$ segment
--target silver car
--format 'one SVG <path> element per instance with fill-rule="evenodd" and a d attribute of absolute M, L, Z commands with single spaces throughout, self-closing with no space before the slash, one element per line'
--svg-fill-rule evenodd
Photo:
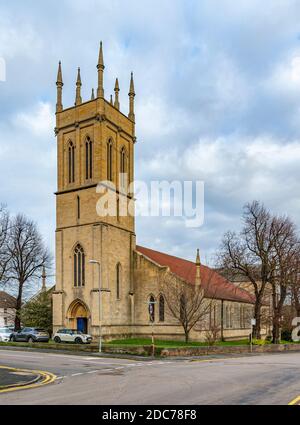
<path fill-rule="evenodd" d="M 1 328 L 0 329 L 0 342 L 9 342 L 12 334 L 13 332 L 13 328 L 5 327 Z"/>

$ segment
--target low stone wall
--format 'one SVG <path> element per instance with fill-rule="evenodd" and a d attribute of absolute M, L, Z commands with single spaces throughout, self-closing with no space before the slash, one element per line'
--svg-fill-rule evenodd
<path fill-rule="evenodd" d="M 156 355 L 164 357 L 194 357 L 211 355 L 242 354 L 251 353 L 251 348 L 247 345 L 243 345 L 239 346 L 215 346 L 209 347 L 205 346 L 193 347 L 164 348 L 156 347 L 155 352 Z M 108 346 L 108 345 L 103 347 L 103 351 L 107 353 L 118 354 L 126 354 L 146 356 L 152 355 L 152 346 L 138 346 Z M 265 344 L 267 345 L 253 346 L 252 353 L 271 353 L 290 351 L 300 352 L 300 344 L 289 344 L 285 345 Z"/>
<path fill-rule="evenodd" d="M 164 357 L 177 357 L 200 356 L 216 354 L 246 354 L 251 352 L 250 346 L 246 345 L 242 346 L 216 346 L 208 347 L 172 348 L 166 348 L 160 351 L 160 355 Z M 287 345 L 279 344 L 267 344 L 265 345 L 255 345 L 251 348 L 253 353 L 272 353 L 290 351 L 296 351 L 300 352 L 300 345 L 296 344 L 285 344 Z"/>
<path fill-rule="evenodd" d="M 152 354 L 152 347 L 150 346 L 112 346 L 106 345 L 104 346 L 103 347 L 103 352 L 105 353 L 119 355 L 117 354 L 125 355 L 146 356 L 151 356 Z M 155 353 L 156 355 L 160 355 L 161 349 L 157 347 L 155 349 Z"/>

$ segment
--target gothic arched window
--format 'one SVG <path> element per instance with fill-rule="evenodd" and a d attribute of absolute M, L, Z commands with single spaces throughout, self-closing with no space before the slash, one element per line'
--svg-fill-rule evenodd
<path fill-rule="evenodd" d="M 164 322 L 165 320 L 165 300 L 163 295 L 161 295 L 159 299 L 159 320 L 160 322 Z"/>
<path fill-rule="evenodd" d="M 226 328 L 230 328 L 230 308 L 231 307 L 227 306 L 225 308 L 225 324 Z"/>
<path fill-rule="evenodd" d="M 75 148 L 72 141 L 69 142 L 68 151 L 68 167 L 69 179 L 69 183 L 74 183 L 75 181 Z"/>
<path fill-rule="evenodd" d="M 150 322 L 154 322 L 155 320 L 155 300 L 153 296 L 151 295 L 149 299 L 149 316 Z"/>
<path fill-rule="evenodd" d="M 78 244 L 75 249 L 74 252 L 74 286 L 76 287 L 80 287 L 85 286 L 85 254 L 83 248 Z"/>
<path fill-rule="evenodd" d="M 113 143 L 111 139 L 110 139 L 107 144 L 107 180 L 109 181 L 113 181 Z"/>
<path fill-rule="evenodd" d="M 85 161 L 86 175 L 86 179 L 92 179 L 93 175 L 93 143 L 90 138 L 89 135 L 86 139 L 85 146 Z"/>
<path fill-rule="evenodd" d="M 119 262 L 116 267 L 116 298 L 119 300 L 121 297 L 121 274 L 122 270 L 121 265 Z"/>
<path fill-rule="evenodd" d="M 186 302 L 186 298 L 184 294 L 183 294 L 180 299 L 180 319 L 183 323 L 186 319 L 186 306 L 187 308 Z"/>
<path fill-rule="evenodd" d="M 77 196 L 77 218 L 79 221 L 81 213 L 80 206 L 80 198 L 81 197 Z"/>
<path fill-rule="evenodd" d="M 128 181 L 127 172 L 128 174 L 127 167 L 127 153 L 125 147 L 123 147 L 120 152 L 120 173 L 121 177 L 120 181 L 121 185 L 121 188 L 125 189 L 126 178 L 126 176 Z"/>

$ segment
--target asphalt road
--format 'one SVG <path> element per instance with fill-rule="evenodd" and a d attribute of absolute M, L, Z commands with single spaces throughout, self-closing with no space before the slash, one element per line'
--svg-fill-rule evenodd
<path fill-rule="evenodd" d="M 146 404 L 157 405 L 201 405 L 205 404 L 222 405 L 226 404 L 249 405 L 271 404 L 276 405 L 286 405 L 300 395 L 300 353 L 273 354 L 209 360 L 166 360 L 140 361 L 59 354 L 0 350 L 0 365 L 26 369 L 49 371 L 58 376 L 55 383 L 35 389 L 18 391 L 0 395 L 0 405 L 13 404 L 64 404 L 68 405 L 85 404 L 101 405 L 106 404 L 142 405 Z"/>

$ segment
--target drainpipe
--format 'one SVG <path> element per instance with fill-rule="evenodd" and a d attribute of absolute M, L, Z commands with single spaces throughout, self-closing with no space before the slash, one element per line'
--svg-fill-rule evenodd
<path fill-rule="evenodd" d="M 221 340 L 223 343 L 224 339 L 224 300 L 221 300 Z"/>

